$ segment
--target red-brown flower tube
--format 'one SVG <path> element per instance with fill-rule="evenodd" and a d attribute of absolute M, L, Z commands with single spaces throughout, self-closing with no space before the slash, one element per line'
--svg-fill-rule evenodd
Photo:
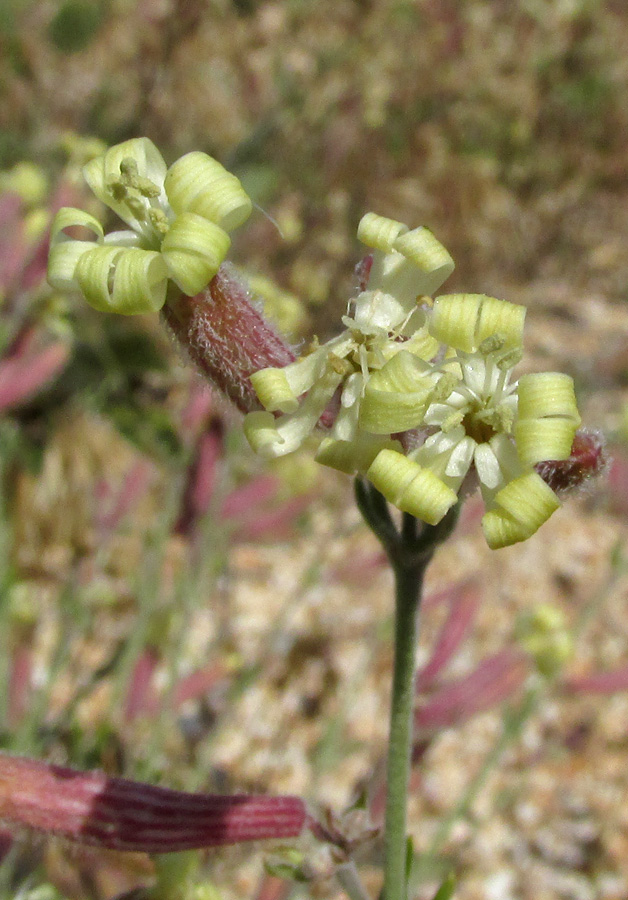
<path fill-rule="evenodd" d="M 23 826 L 83 843 L 116 850 L 151 853 L 171 852 L 232 844 L 253 840 L 297 837 L 307 821 L 305 806 L 301 798 L 290 796 L 213 795 L 188 793 L 109 776 L 103 773 L 87 773 L 24 758 L 0 755 L 0 818 L 4 823 Z"/>
<path fill-rule="evenodd" d="M 232 265 L 224 262 L 206 289 L 194 297 L 179 295 L 169 299 L 163 309 L 163 316 L 180 344 L 203 374 L 216 386 L 244 413 L 262 409 L 249 379 L 251 374 L 266 367 L 282 367 L 294 361 L 294 353 L 251 301 L 247 286 Z"/>

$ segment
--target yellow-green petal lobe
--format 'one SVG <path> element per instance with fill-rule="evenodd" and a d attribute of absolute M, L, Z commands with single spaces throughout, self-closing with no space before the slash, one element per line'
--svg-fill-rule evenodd
<path fill-rule="evenodd" d="M 119 258 L 115 267 L 112 299 L 113 311 L 128 315 L 150 313 L 159 311 L 165 303 L 167 286 L 167 270 L 159 253 L 137 249 L 125 250 Z"/>
<path fill-rule="evenodd" d="M 521 347 L 523 342 L 523 335 L 526 310 L 524 306 L 484 295 L 482 300 L 476 337 L 476 346 L 480 345 L 485 340 L 497 335 L 504 341 L 503 345 L 504 349 L 512 349 Z"/>
<path fill-rule="evenodd" d="M 176 213 L 192 212 L 202 216 L 217 224 L 226 231 L 231 231 L 245 222 L 251 214 L 252 203 L 237 177 L 229 172 L 216 160 L 201 151 L 193 151 L 180 158 L 169 168 L 165 181 L 165 189 L 172 208 Z"/>
<path fill-rule="evenodd" d="M 388 449 L 401 452 L 402 448 L 399 442 L 384 438 L 371 435 L 360 434 L 350 441 L 337 439 L 329 437 L 322 440 L 315 457 L 317 462 L 347 474 L 366 473 L 381 450 Z"/>
<path fill-rule="evenodd" d="M 403 350 L 398 353 L 380 370 L 373 373 L 367 383 L 360 411 L 359 426 L 372 434 L 390 434 L 418 427 L 429 404 L 435 381 L 425 374 L 428 369 L 428 365 L 408 351 Z"/>
<path fill-rule="evenodd" d="M 451 274 L 456 266 L 449 253 L 428 228 L 422 226 L 400 235 L 394 242 L 394 249 L 405 257 L 418 270 L 416 274 L 422 273 L 422 278 L 417 278 L 417 293 L 431 295 Z"/>
<path fill-rule="evenodd" d="M 522 344 L 525 315 L 525 307 L 505 301 L 479 294 L 453 294 L 439 296 L 435 301 L 429 324 L 430 332 L 441 342 L 462 351 L 473 352 L 486 340 L 495 337 L 499 338 L 500 345 L 506 350 L 520 348 Z"/>
<path fill-rule="evenodd" d="M 324 371 L 329 352 L 328 347 L 324 346 L 302 357 L 290 364 L 280 369 L 267 369 L 261 370 L 251 376 L 251 380 L 262 405 L 269 411 L 291 412 L 298 406 L 297 399 L 312 387 L 314 383 Z"/>
<path fill-rule="evenodd" d="M 99 311 L 130 315 L 156 311 L 165 303 L 167 271 L 158 253 L 144 250 L 100 246 L 80 257 L 76 267 L 76 280 L 87 302 Z"/>
<path fill-rule="evenodd" d="M 450 294 L 436 298 L 429 321 L 429 331 L 440 342 L 456 349 L 471 352 L 476 348 L 476 328 L 483 295 L 471 294 Z"/>
<path fill-rule="evenodd" d="M 530 536 L 517 520 L 509 514 L 502 510 L 490 510 L 482 517 L 482 527 L 485 538 L 490 549 L 500 549 L 525 540 Z"/>
<path fill-rule="evenodd" d="M 280 446 L 282 442 L 281 437 L 276 430 L 275 417 L 269 412 L 260 412 L 249 413 L 244 419 L 243 425 L 244 433 L 251 447 L 254 451 L 264 456 L 271 456 L 275 455 L 272 451 L 274 447 Z"/>
<path fill-rule="evenodd" d="M 580 420 L 576 404 L 573 381 L 570 377 L 561 373 L 548 372 L 525 375 L 518 382 L 518 412 L 519 418 L 513 431 L 520 459 L 524 465 L 533 465 L 540 461 L 565 459 L 569 456 L 574 436 Z"/>
<path fill-rule="evenodd" d="M 111 297 L 114 269 L 117 260 L 124 251 L 122 248 L 101 246 L 92 249 L 78 260 L 75 272 L 75 276 L 79 287 L 88 303 L 97 310 L 104 312 L 112 312 Z"/>
<path fill-rule="evenodd" d="M 51 236 L 47 275 L 48 281 L 54 289 L 66 291 L 75 290 L 79 288 L 75 275 L 77 263 L 82 256 L 96 247 L 102 241 L 104 234 L 101 224 L 93 216 L 79 209 L 63 207 L 56 214 L 51 225 Z M 77 239 L 67 234 L 66 229 L 79 228 L 91 233 L 93 238 Z"/>
<path fill-rule="evenodd" d="M 56 214 L 51 225 L 51 247 L 59 243 L 74 241 L 88 244 L 93 241 L 98 241 L 102 240 L 104 233 L 102 226 L 95 217 L 79 209 L 63 207 Z M 71 237 L 65 233 L 65 228 L 78 227 L 91 231 L 94 237 L 86 237 L 84 241 L 80 241 L 75 237 Z"/>
<path fill-rule="evenodd" d="M 298 407 L 298 397 L 294 394 L 283 368 L 266 368 L 253 373 L 250 377 L 253 387 L 262 405 L 269 411 L 280 411 L 286 413 L 294 412 Z"/>
<path fill-rule="evenodd" d="M 94 244 L 87 241 L 66 241 L 52 246 L 49 252 L 47 272 L 48 283 L 57 290 L 64 291 L 70 291 L 80 289 L 75 274 L 78 261 L 84 254 L 94 249 Z"/>
<path fill-rule="evenodd" d="M 559 372 L 545 372 L 523 375 L 518 382 L 518 413 L 520 418 L 536 418 L 550 416 L 561 416 L 570 419 L 575 422 L 577 427 L 580 423 L 575 396 L 573 379 L 569 376 Z"/>
<path fill-rule="evenodd" d="M 496 494 L 494 501 L 496 508 L 486 513 L 483 518 L 482 525 L 487 542 L 492 549 L 498 549 L 527 539 L 559 508 L 560 503 L 555 493 L 536 472 L 531 471 L 510 482 Z"/>
<path fill-rule="evenodd" d="M 570 454 L 577 426 L 572 421 L 562 418 L 546 418 L 544 419 L 521 419 L 514 425 L 514 436 L 520 460 L 524 466 L 531 466 L 542 461 L 567 459 Z"/>
<path fill-rule="evenodd" d="M 193 296 L 202 290 L 214 276 L 227 254 L 230 244 L 229 235 L 220 227 L 202 216 L 190 212 L 180 214 L 175 218 L 162 242 L 161 252 L 171 278 L 186 295 Z"/>
<path fill-rule="evenodd" d="M 373 249 L 379 250 L 385 253 L 392 251 L 396 240 L 400 235 L 408 231 L 407 226 L 400 222 L 369 212 L 363 216 L 358 226 L 357 235 L 360 242 Z"/>
<path fill-rule="evenodd" d="M 401 511 L 407 512 L 419 519 L 433 525 L 441 521 L 447 512 L 457 501 L 457 494 L 448 487 L 431 471 L 422 467 L 401 454 L 389 449 L 385 449 L 380 452 L 367 472 L 367 477 L 382 494 Z"/>

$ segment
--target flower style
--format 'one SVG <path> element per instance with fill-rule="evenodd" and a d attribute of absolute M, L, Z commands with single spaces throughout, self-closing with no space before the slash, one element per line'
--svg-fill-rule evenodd
<path fill-rule="evenodd" d="M 148 138 L 138 138 L 116 145 L 83 167 L 84 176 L 95 195 L 115 212 L 130 228 L 105 235 L 98 219 L 81 210 L 65 207 L 60 210 L 52 225 L 48 278 L 52 286 L 60 290 L 81 290 L 87 302 L 100 311 L 134 314 L 160 310 L 166 299 L 168 278 L 185 294 L 191 296 L 201 291 L 215 275 L 230 246 L 229 232 L 243 223 L 250 215 L 252 204 L 237 178 L 226 170 L 215 160 L 201 152 L 188 153 L 168 168 L 154 144 Z M 91 234 L 91 239 L 76 240 L 69 232 L 78 227 Z"/>
<path fill-rule="evenodd" d="M 378 435 L 360 427 L 360 409 L 365 387 L 372 373 L 378 371 L 402 349 L 414 358 L 427 361 L 438 352 L 438 343 L 425 328 L 426 314 L 417 304 L 416 298 L 436 289 L 453 270 L 454 264 L 446 251 L 426 227 L 410 231 L 401 223 L 369 213 L 361 221 L 357 237 L 374 252 L 370 259 L 367 283 L 352 304 L 351 315 L 343 316 L 344 332 L 321 346 L 315 342 L 299 360 L 283 368 L 268 368 L 254 373 L 250 379 L 266 412 L 252 412 L 245 420 L 245 433 L 253 448 L 267 457 L 282 456 L 297 449 L 315 428 L 331 403 L 338 401 L 330 433 L 320 444 L 316 458 L 320 462 L 346 472 L 364 471 L 382 449 L 402 448 L 399 442 L 391 439 L 392 428 Z"/>

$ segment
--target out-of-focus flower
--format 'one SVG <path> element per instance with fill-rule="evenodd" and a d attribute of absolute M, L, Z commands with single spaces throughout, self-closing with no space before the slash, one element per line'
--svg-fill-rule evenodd
<path fill-rule="evenodd" d="M 138 138 L 115 146 L 83 167 L 84 177 L 96 196 L 114 211 L 130 228 L 106 234 L 97 219 L 84 211 L 68 207 L 61 209 L 53 221 L 48 273 L 50 284 L 58 290 L 80 290 L 88 302 L 100 311 L 134 314 L 159 310 L 165 303 L 168 279 L 172 280 L 183 293 L 191 296 L 201 291 L 215 275 L 230 246 L 229 232 L 243 223 L 250 215 L 252 204 L 237 178 L 204 153 L 194 152 L 185 155 L 168 168 L 154 144 L 146 138 Z M 77 228 L 91 235 L 88 240 L 77 239 L 73 234 Z"/>
<path fill-rule="evenodd" d="M 519 642 L 522 648 L 533 660 L 539 673 L 547 678 L 557 674 L 573 654 L 573 640 L 568 628 L 564 613 L 557 607 L 548 603 L 544 603 L 524 613 L 518 621 L 516 631 Z"/>
<path fill-rule="evenodd" d="M 254 297 L 262 298 L 264 314 L 275 323 L 282 333 L 293 339 L 303 334 L 308 324 L 308 315 L 304 306 L 296 295 L 288 291 L 282 289 L 270 279 L 261 275 L 251 275 L 248 280 Z"/>
<path fill-rule="evenodd" d="M 28 161 L 23 161 L 18 163 L 10 169 L 0 173 L 0 191 L 17 194 L 27 207 L 36 207 L 44 201 L 48 193 L 49 188 L 47 176 L 41 167 Z"/>

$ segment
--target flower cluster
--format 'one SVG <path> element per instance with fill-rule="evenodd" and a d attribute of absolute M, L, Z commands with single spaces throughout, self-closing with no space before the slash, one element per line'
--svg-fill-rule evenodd
<path fill-rule="evenodd" d="M 87 164 L 83 170 L 85 179 L 96 196 L 116 213 L 130 228 L 105 235 L 99 220 L 82 210 L 66 207 L 59 211 L 52 225 L 48 280 L 58 291 L 80 290 L 89 304 L 100 311 L 133 314 L 159 310 L 165 304 L 168 280 L 172 280 L 184 294 L 191 296 L 201 291 L 215 275 L 230 246 L 229 232 L 243 223 L 251 213 L 252 203 L 236 177 L 224 169 L 220 163 L 202 152 L 189 152 L 168 168 L 156 146 L 148 138 L 138 138 L 116 145 Z M 77 240 L 76 230 L 90 237 Z"/>
<path fill-rule="evenodd" d="M 296 450 L 317 425 L 332 421 L 327 434 L 322 430 L 317 461 L 343 471 L 364 474 L 392 504 L 432 525 L 438 524 L 463 492 L 479 484 L 487 510 L 481 524 L 490 547 L 503 547 L 530 537 L 559 506 L 558 496 L 534 468 L 538 463 L 569 458 L 579 419 L 571 377 L 557 373 L 528 374 L 514 382 L 511 372 L 522 356 L 525 307 L 483 295 L 455 294 L 429 298 L 454 269 L 450 256 L 426 228 L 409 231 L 402 224 L 369 213 L 360 224 L 357 236 L 375 252 L 368 259 L 364 289 L 351 304 L 351 315 L 344 318 L 345 331 L 322 346 L 314 346 L 295 362 L 281 369 L 271 368 L 255 373 L 251 379 L 266 412 L 252 412 L 245 420 L 245 431 L 252 447 L 269 458 Z"/>
<path fill-rule="evenodd" d="M 528 538 L 558 509 L 560 486 L 550 478 L 559 461 L 569 461 L 579 420 L 572 379 L 559 373 L 528 374 L 515 381 L 512 373 L 523 353 L 524 307 L 480 294 L 452 294 L 431 298 L 455 267 L 450 255 L 426 227 L 410 230 L 401 223 L 369 213 L 359 222 L 358 237 L 370 250 L 359 269 L 360 289 L 342 320 L 345 330 L 321 346 L 315 340 L 298 359 L 264 320 L 247 288 L 223 265 L 230 243 L 229 232 L 247 220 L 253 206 L 238 179 L 205 153 L 191 152 L 168 168 L 156 147 L 146 137 L 120 143 L 92 160 L 82 170 L 91 190 L 130 227 L 107 235 L 95 217 L 75 208 L 61 208 L 53 223 L 48 278 L 57 290 L 80 290 L 91 305 L 102 311 L 132 314 L 163 309 L 165 319 L 203 371 L 245 412 L 244 430 L 253 449 L 270 459 L 298 450 L 311 434 L 318 434 L 317 462 L 366 477 L 392 504 L 431 525 L 437 525 L 464 494 L 479 485 L 487 509 L 482 524 L 488 544 L 496 549 Z M 179 290 L 168 290 L 169 278 Z"/>

